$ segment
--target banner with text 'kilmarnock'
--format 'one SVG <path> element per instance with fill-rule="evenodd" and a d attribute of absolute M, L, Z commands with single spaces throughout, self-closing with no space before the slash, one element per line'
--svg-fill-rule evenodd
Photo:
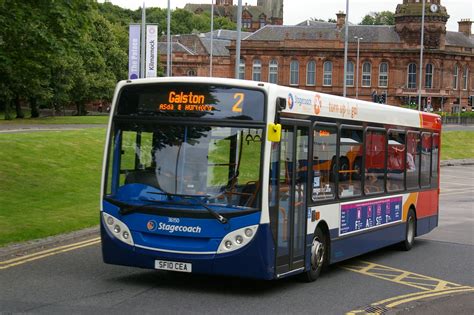
<path fill-rule="evenodd" d="M 145 65 L 146 69 L 145 74 L 146 72 L 146 77 L 157 77 L 157 48 L 158 44 L 157 41 L 158 25 L 146 25 L 146 58 Z"/>

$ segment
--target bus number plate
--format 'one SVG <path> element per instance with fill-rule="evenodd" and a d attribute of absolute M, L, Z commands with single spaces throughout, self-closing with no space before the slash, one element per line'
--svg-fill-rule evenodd
<path fill-rule="evenodd" d="M 192 265 L 191 263 L 177 262 L 173 261 L 155 260 L 155 269 L 182 272 L 186 272 L 191 273 L 192 271 Z"/>

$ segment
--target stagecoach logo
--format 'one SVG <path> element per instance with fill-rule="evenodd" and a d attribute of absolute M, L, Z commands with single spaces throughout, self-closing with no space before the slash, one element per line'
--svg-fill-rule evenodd
<path fill-rule="evenodd" d="M 322 103 L 321 97 L 317 92 L 314 98 L 314 102 L 313 105 L 314 109 L 314 113 L 317 115 L 319 115 L 321 111 Z"/>
<path fill-rule="evenodd" d="M 294 98 L 292 94 L 290 92 L 287 99 L 287 101 L 289 109 L 292 109 L 294 105 Z"/>
<path fill-rule="evenodd" d="M 149 221 L 148 221 L 147 225 L 147 229 L 150 231 L 154 231 L 156 229 L 157 225 L 157 223 L 155 221 L 151 220 Z"/>

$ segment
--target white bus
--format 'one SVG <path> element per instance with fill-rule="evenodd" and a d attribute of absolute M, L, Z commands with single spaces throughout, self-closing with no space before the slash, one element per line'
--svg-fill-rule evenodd
<path fill-rule="evenodd" d="M 169 77 L 118 82 L 114 97 L 105 150 L 102 184 L 101 227 L 103 258 L 106 263 L 164 270 L 268 279 L 274 279 L 300 274 L 308 281 L 314 281 L 327 265 L 396 243 L 406 250 L 412 248 L 414 237 L 428 232 L 438 225 L 439 154 L 441 125 L 439 116 L 396 107 L 259 82 L 228 79 L 188 77 Z"/>

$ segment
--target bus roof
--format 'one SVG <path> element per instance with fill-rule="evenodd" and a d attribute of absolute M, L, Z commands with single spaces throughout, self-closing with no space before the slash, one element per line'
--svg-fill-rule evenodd
<path fill-rule="evenodd" d="M 286 87 L 281 87 L 278 97 L 286 97 L 286 107 L 282 112 L 287 113 L 307 115 L 359 121 L 364 121 L 392 125 L 441 130 L 441 120 L 439 115 L 383 104 L 376 103 L 350 98 Z"/>
<path fill-rule="evenodd" d="M 121 81 L 117 85 L 116 94 L 123 86 L 134 84 L 173 83 L 182 83 L 187 82 L 192 83 L 211 84 L 230 85 L 243 88 L 262 89 L 268 91 L 271 95 L 269 104 L 275 106 L 274 97 L 281 97 L 286 99 L 286 108 L 282 111 L 285 113 L 327 117 L 359 121 L 364 121 L 392 125 L 441 130 L 441 120 L 439 115 L 383 104 L 376 103 L 333 95 L 299 89 L 263 82 L 224 78 L 198 77 L 162 77 L 160 78 L 151 78 Z"/>

